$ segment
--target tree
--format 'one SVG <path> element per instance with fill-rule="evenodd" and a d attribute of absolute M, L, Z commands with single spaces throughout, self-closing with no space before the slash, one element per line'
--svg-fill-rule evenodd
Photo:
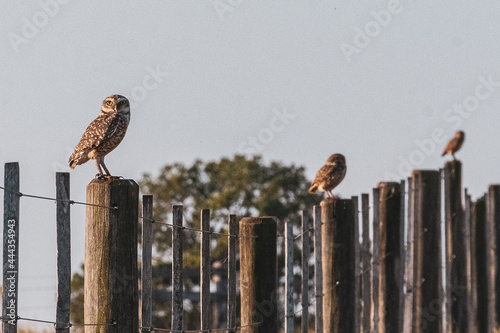
<path fill-rule="evenodd" d="M 199 210 L 207 208 L 211 210 L 211 229 L 216 232 L 227 232 L 227 222 L 228 214 L 237 214 L 237 220 L 246 216 L 275 216 L 282 222 L 286 219 L 298 220 L 299 210 L 310 210 L 314 204 L 318 204 L 321 197 L 317 195 L 310 195 L 307 190 L 310 183 L 306 178 L 304 167 L 273 161 L 265 163 L 259 155 L 251 158 L 236 154 L 233 158 L 223 158 L 218 161 L 204 162 L 198 159 L 189 166 L 179 163 L 170 164 L 163 167 L 157 176 L 146 173 L 139 182 L 141 193 L 152 194 L 154 199 L 154 210 L 153 214 L 155 222 L 171 223 L 172 205 L 179 204 L 184 205 L 184 226 L 196 229 L 200 228 Z M 154 265 L 158 266 L 170 262 L 171 228 L 165 224 L 155 223 L 153 227 L 154 239 Z M 189 268 L 199 268 L 199 233 L 186 230 L 183 234 L 184 240 L 184 267 Z M 155 302 L 155 326 L 166 328 L 170 319 L 168 302 Z M 211 261 L 220 261 L 227 257 L 227 237 L 213 235 L 216 240 L 211 251 Z M 154 282 L 155 290 L 166 289 L 170 282 L 157 277 Z M 185 286 L 188 291 L 195 283 L 185 280 Z M 279 223 L 278 230 L 282 233 L 283 223 Z M 280 260 L 280 267 L 284 266 Z"/>

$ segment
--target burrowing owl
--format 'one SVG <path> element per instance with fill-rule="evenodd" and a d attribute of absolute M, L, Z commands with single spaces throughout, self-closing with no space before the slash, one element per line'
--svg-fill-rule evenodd
<path fill-rule="evenodd" d="M 453 160 L 456 160 L 455 155 L 455 154 L 461 147 L 464 141 L 465 135 L 463 131 L 457 131 L 454 136 L 448 143 L 441 156 L 445 156 L 446 154 L 450 154 L 453 156 Z"/>
<path fill-rule="evenodd" d="M 125 135 L 130 119 L 130 106 L 127 98 L 120 95 L 113 95 L 106 98 L 103 102 L 99 116 L 87 127 L 80 141 L 69 159 L 69 166 L 73 169 L 78 165 L 85 163 L 90 159 L 94 159 L 99 172 L 97 176 L 100 178 L 104 177 L 101 167 L 102 166 L 106 173 L 106 177 L 112 177 L 104 163 L 104 157 L 119 145 Z"/>
<path fill-rule="evenodd" d="M 346 162 L 345 157 L 341 154 L 334 154 L 329 157 L 326 163 L 317 173 L 315 179 L 311 184 L 309 191 L 311 193 L 315 193 L 317 190 L 326 192 L 329 197 L 334 197 L 332 191 L 335 187 L 339 185 L 344 178 L 346 173 Z"/>

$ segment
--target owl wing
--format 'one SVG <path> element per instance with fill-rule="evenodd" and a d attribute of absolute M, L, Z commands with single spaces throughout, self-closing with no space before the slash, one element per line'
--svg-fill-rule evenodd
<path fill-rule="evenodd" d="M 98 147 L 105 142 L 111 138 L 117 130 L 119 126 L 119 121 L 118 117 L 99 116 L 92 122 L 89 125 L 82 136 L 73 153 L 69 159 L 70 165 L 73 160 L 78 158 L 82 153 L 88 152 Z"/>
<path fill-rule="evenodd" d="M 459 142 L 459 138 L 453 138 L 453 139 L 449 141 L 442 154 L 442 156 L 443 156 L 449 152 L 450 152 L 456 147 Z"/>

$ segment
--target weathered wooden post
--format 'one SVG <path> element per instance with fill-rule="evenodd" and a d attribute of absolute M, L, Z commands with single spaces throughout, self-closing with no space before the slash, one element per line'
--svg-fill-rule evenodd
<path fill-rule="evenodd" d="M 408 178 L 408 197 L 407 202 L 408 208 L 405 239 L 405 262 L 404 275 L 406 291 L 404 298 L 404 309 L 403 328 L 403 332 L 412 332 L 413 307 L 413 294 L 414 290 L 413 285 L 413 278 L 414 240 L 414 222 L 415 202 L 413 201 L 414 191 L 412 178 Z"/>
<path fill-rule="evenodd" d="M 71 290 L 71 252 L 70 213 L 70 177 L 69 173 L 56 172 L 56 196 L 57 202 L 56 206 L 57 248 L 57 294 L 56 323 L 55 328 L 58 333 L 70 333 L 70 312 Z"/>
<path fill-rule="evenodd" d="M 240 279 L 241 301 L 241 332 L 246 333 L 278 333 L 278 322 L 277 267 L 277 231 L 276 218 L 272 217 L 266 217 L 254 218 L 249 217 L 241 219 L 239 224 L 240 234 Z"/>
<path fill-rule="evenodd" d="M 285 221 L 285 296 L 285 325 L 284 329 L 285 333 L 294 333 L 294 300 L 293 296 L 294 290 L 294 245 L 293 228 L 293 224 L 288 221 Z"/>
<path fill-rule="evenodd" d="M 441 252 L 440 185 L 440 171 L 428 170 L 414 170 L 412 174 L 414 194 L 412 204 L 415 208 L 413 220 L 414 224 L 414 281 L 413 332 L 438 333 L 442 332 L 442 304 L 443 296 L 442 285 Z"/>
<path fill-rule="evenodd" d="M 87 187 L 87 207 L 85 253 L 85 299 L 84 310 L 86 323 L 103 324 L 96 326 L 86 326 L 85 333 L 132 332 L 137 332 L 139 328 L 138 311 L 138 274 L 137 251 L 138 227 L 138 185 L 132 180 L 107 180 L 93 179 Z"/>
<path fill-rule="evenodd" d="M 500 232 L 500 185 L 490 185 L 488 195 L 488 217 L 486 233 L 488 237 L 487 244 L 488 248 L 487 255 L 488 274 L 489 298 L 489 327 L 488 332 L 495 332 L 500 331 L 500 295 L 498 294 L 500 290 Z"/>
<path fill-rule="evenodd" d="M 323 333 L 323 309 L 322 305 L 323 293 L 323 287 L 322 260 L 322 250 L 321 239 L 322 231 L 321 210 L 321 206 L 316 205 L 313 207 L 314 229 L 314 245 L 315 267 L 315 296 L 316 301 L 315 310 L 316 314 L 315 323 L 315 333 Z"/>
<path fill-rule="evenodd" d="M 463 215 L 462 200 L 461 162 L 457 160 L 446 162 L 444 169 L 445 199 L 446 261 L 446 297 L 447 319 L 447 327 L 450 332 L 464 332 L 468 331 L 468 320 L 467 305 L 470 300 L 467 299 L 467 291 L 468 287 L 466 265 L 466 258 L 468 254 L 465 250 L 465 228 Z"/>
<path fill-rule="evenodd" d="M 237 303 L 236 296 L 236 277 L 237 273 L 236 252 L 237 250 L 236 243 L 238 235 L 238 224 L 236 219 L 236 215 L 231 214 L 228 219 L 229 229 L 228 252 L 228 296 L 227 301 L 228 305 L 227 318 L 227 327 L 229 333 L 236 333 L 236 304 Z"/>
<path fill-rule="evenodd" d="M 172 316 L 171 329 L 174 330 L 179 331 L 183 330 L 183 254 L 183 205 L 173 205 L 173 211 L 172 213 L 173 217 L 172 240 Z"/>
<path fill-rule="evenodd" d="M 20 207 L 19 182 L 19 164 L 15 162 L 5 164 L 4 179 L 4 217 L 3 240 L 3 296 L 2 317 L 4 318 L 2 322 L 3 333 L 17 333 L 18 299 L 18 278 L 19 256 L 19 211 Z"/>
<path fill-rule="evenodd" d="M 306 214 L 302 210 L 300 213 L 301 217 L 302 237 L 302 256 L 301 260 L 302 264 L 302 281 L 301 304 L 303 309 L 301 313 L 302 317 L 301 325 L 302 333 L 308 333 L 309 329 L 309 269 L 310 247 L 310 233 L 309 220 Z M 292 258 L 293 261 L 293 255 Z"/>
<path fill-rule="evenodd" d="M 152 229 L 153 219 L 153 195 L 143 195 L 143 208 L 142 231 L 142 254 L 141 277 L 141 327 L 152 330 L 152 319 L 153 315 L 152 308 L 152 251 L 153 233 Z"/>
<path fill-rule="evenodd" d="M 475 306 L 475 313 L 478 333 L 488 332 L 488 314 L 489 310 L 488 305 L 489 294 L 488 290 L 487 267 L 487 245 L 486 222 L 486 199 L 483 197 L 473 203 L 472 208 L 471 228 L 472 258 L 472 283 L 475 296 L 473 302 Z"/>
<path fill-rule="evenodd" d="M 403 300 L 402 293 L 403 287 L 402 270 L 405 268 L 401 265 L 404 254 L 402 251 L 403 245 L 401 242 L 401 229 L 404 229 L 404 225 L 401 219 L 401 187 L 400 183 L 390 182 L 383 182 L 378 184 L 378 188 L 380 192 L 378 227 L 379 231 L 379 255 L 377 259 L 380 263 L 378 308 L 379 314 L 379 331 L 399 333 L 403 331 L 400 325 L 400 317 L 403 310 L 402 307 Z"/>
<path fill-rule="evenodd" d="M 203 331 L 211 329 L 211 311 L 210 282 L 210 272 L 211 268 L 210 263 L 210 209 L 203 209 L 201 212 L 201 227 L 202 227 L 200 251 L 200 260 L 201 264 L 200 269 L 200 302 L 201 330 Z"/>
<path fill-rule="evenodd" d="M 323 229 L 322 227 L 323 285 L 323 290 L 324 332 L 332 333 L 337 332 L 349 333 L 354 331 L 355 294 L 354 253 L 354 206 L 352 200 L 329 198 L 321 201 Z"/>
<path fill-rule="evenodd" d="M 379 224 L 379 216 L 380 196 L 380 192 L 378 188 L 373 188 L 373 228 L 372 251 L 372 326 L 373 324 L 372 331 L 374 333 L 379 333 L 379 288 L 380 268 L 379 245 L 379 235 L 380 231 Z"/>
<path fill-rule="evenodd" d="M 359 240 L 361 235 L 359 225 L 359 201 L 357 196 L 352 196 L 351 198 L 353 202 L 354 208 L 354 245 L 355 267 L 355 307 L 354 332 L 360 332 L 361 328 L 362 308 L 362 285 L 361 262 L 361 244 Z"/>
<path fill-rule="evenodd" d="M 362 314 L 362 333 L 372 333 L 372 328 L 371 313 L 372 309 L 371 304 L 372 304 L 371 275 L 372 274 L 371 267 L 372 254 L 371 253 L 371 241 L 369 235 L 369 194 L 361 194 L 362 228 L 362 249 L 361 253 L 362 267 L 362 288 L 363 298 L 362 305 L 363 309 Z"/>

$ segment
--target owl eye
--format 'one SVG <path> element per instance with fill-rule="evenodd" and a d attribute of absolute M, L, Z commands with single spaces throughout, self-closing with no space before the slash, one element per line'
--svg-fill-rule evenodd
<path fill-rule="evenodd" d="M 111 101 L 107 101 L 106 104 L 110 106 L 114 103 Z"/>

